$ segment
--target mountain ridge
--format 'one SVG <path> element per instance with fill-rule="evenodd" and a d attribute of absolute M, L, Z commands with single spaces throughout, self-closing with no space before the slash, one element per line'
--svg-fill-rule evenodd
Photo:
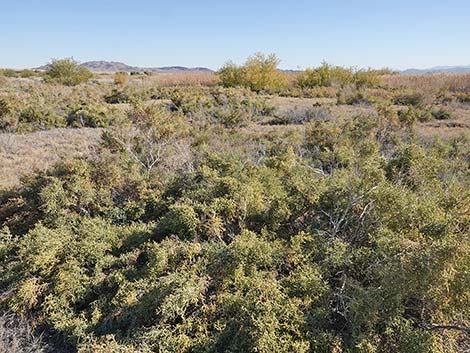
<path fill-rule="evenodd" d="M 84 62 L 79 64 L 79 66 L 87 68 L 94 72 L 108 73 L 119 72 L 143 72 L 166 73 L 191 72 L 214 72 L 210 69 L 205 67 L 195 67 L 175 66 L 153 67 L 146 67 L 132 66 L 121 62 L 113 61 L 95 60 L 97 61 L 90 61 Z M 42 70 L 47 70 L 50 64 L 46 64 L 35 69 Z"/>
<path fill-rule="evenodd" d="M 412 68 L 401 71 L 400 72 L 401 74 L 410 75 L 424 75 L 428 74 L 447 73 L 470 73 L 470 65 L 462 65 L 460 66 L 438 66 L 430 68 L 424 69 L 420 69 Z"/>

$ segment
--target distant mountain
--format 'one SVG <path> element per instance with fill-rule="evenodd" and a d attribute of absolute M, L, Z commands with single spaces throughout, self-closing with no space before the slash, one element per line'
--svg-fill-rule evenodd
<path fill-rule="evenodd" d="M 440 66 L 427 69 L 408 69 L 400 72 L 402 73 L 400 74 L 417 75 L 433 74 L 438 73 L 470 73 L 470 65 L 466 65 L 468 66 Z"/>
<path fill-rule="evenodd" d="M 85 67 L 94 72 L 108 73 L 119 72 L 121 71 L 126 72 L 143 72 L 166 73 L 191 72 L 213 72 L 212 70 L 204 67 L 196 67 L 192 68 L 180 66 L 160 67 L 145 67 L 131 66 L 121 62 L 107 61 L 87 61 L 79 65 Z M 45 65 L 37 68 L 37 69 L 42 70 L 46 70 L 50 65 Z"/>

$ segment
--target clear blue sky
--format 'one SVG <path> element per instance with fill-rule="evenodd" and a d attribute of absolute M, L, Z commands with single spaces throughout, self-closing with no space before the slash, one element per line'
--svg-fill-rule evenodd
<path fill-rule="evenodd" d="M 415 67 L 421 68 L 440 65 L 470 65 L 470 0 L 291 0 L 184 1 L 112 0 L 0 0 L 0 67 L 35 67 L 55 58 L 74 56 L 77 61 L 100 60 L 113 60 L 141 66 L 160 66 L 173 65 L 219 67 L 229 59 L 242 64 L 246 57 L 255 52 L 276 53 L 282 61 L 282 68 L 303 68 L 317 65 L 323 60 L 340 65 L 367 67 L 390 67 L 396 69 Z"/>

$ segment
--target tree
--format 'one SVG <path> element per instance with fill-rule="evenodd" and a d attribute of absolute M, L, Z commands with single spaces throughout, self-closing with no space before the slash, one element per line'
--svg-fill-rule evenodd
<path fill-rule="evenodd" d="M 62 59 L 53 59 L 48 68 L 46 72 L 45 78 L 46 82 L 55 82 L 69 86 L 77 85 L 90 79 L 93 75 L 90 70 L 84 67 L 79 66 L 78 62 L 71 58 L 66 58 Z"/>
<path fill-rule="evenodd" d="M 243 66 L 239 67 L 232 62 L 227 63 L 218 71 L 218 75 L 221 80 L 223 86 L 228 87 L 243 86 L 257 92 L 264 91 L 272 91 L 280 88 L 285 85 L 285 78 L 282 72 L 277 68 L 280 61 L 275 54 L 266 55 L 261 53 L 257 53 L 249 57 Z"/>

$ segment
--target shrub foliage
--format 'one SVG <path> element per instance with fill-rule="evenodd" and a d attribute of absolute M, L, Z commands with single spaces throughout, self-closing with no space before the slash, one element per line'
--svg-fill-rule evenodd
<path fill-rule="evenodd" d="M 102 151 L 94 159 L 65 161 L 48 170 L 24 179 L 21 188 L 2 194 L 0 201 L 0 270 L 1 306 L 46 326 L 79 352 L 458 352 L 468 341 L 470 290 L 470 244 L 468 139 L 421 144 L 413 138 L 412 123 L 385 105 L 378 107 L 378 116 L 359 116 L 345 121 L 314 119 L 301 124 L 302 133 L 259 139 L 264 158 L 253 157 L 238 132 L 191 123 L 184 111 L 187 104 L 213 104 L 188 100 L 180 92 L 168 92 L 177 108 L 173 111 L 152 105 L 136 105 L 129 114 L 133 125 L 126 130 L 109 130 L 103 137 Z M 220 92 L 214 92 L 213 100 L 233 99 Z M 230 146 L 231 153 L 223 153 L 222 142 Z M 217 135 L 211 143 L 208 134 Z"/>
<path fill-rule="evenodd" d="M 277 67 L 280 61 L 275 54 L 265 55 L 261 53 L 257 53 L 250 57 L 249 57 L 243 66 L 239 67 L 232 62 L 228 62 L 218 71 L 218 75 L 224 87 L 234 87 L 241 86 L 249 88 L 254 91 L 258 92 L 263 91 L 273 91 L 283 87 L 286 83 L 284 75 Z"/>
<path fill-rule="evenodd" d="M 86 68 L 81 66 L 72 58 L 67 58 L 63 59 L 55 59 L 50 63 L 48 68 L 45 74 L 45 78 L 46 82 L 55 82 L 69 86 L 73 86 L 87 81 L 93 76 L 91 72 Z"/>

